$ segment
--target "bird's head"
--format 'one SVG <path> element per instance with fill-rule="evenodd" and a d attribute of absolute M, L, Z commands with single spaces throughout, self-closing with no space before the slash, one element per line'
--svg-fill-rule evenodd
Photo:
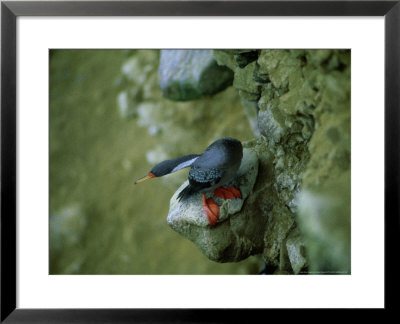
<path fill-rule="evenodd" d="M 169 174 L 174 169 L 175 165 L 171 160 L 167 160 L 162 162 L 161 162 L 155 166 L 153 168 L 147 175 L 135 181 L 135 184 L 157 177 L 160 177 Z"/>

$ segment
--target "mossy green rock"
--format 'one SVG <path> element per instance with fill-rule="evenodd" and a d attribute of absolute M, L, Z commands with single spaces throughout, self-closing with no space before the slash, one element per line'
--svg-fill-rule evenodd
<path fill-rule="evenodd" d="M 214 58 L 212 50 L 161 50 L 159 70 L 159 84 L 162 90 L 163 96 L 169 99 L 177 101 L 185 101 L 213 95 L 231 85 L 233 80 L 233 74 L 231 70 L 223 66 L 219 66 Z"/>
<path fill-rule="evenodd" d="M 276 268 L 278 273 L 299 273 L 305 269 L 316 271 L 339 271 L 350 273 L 350 241 L 348 236 L 350 225 L 350 211 L 348 204 L 350 197 L 350 80 L 351 61 L 350 50 L 261 50 L 257 60 L 242 68 L 235 59 L 236 52 L 218 50 L 213 52 L 219 64 L 232 68 L 235 74 L 234 85 L 243 101 L 257 101 L 258 115 L 258 129 L 261 135 L 251 144 L 257 153 L 260 161 L 259 174 L 253 193 L 248 199 L 247 208 L 257 210 L 263 214 L 266 221 L 263 256 L 268 268 Z M 319 234 L 333 231 L 332 235 L 325 237 L 329 244 L 313 231 L 312 223 L 319 214 L 312 202 L 317 202 L 321 209 L 330 211 L 318 218 L 318 223 L 321 227 Z M 334 251 L 323 256 L 323 249 L 335 246 Z M 334 197 L 332 201 L 325 198 L 330 196 Z M 302 208 L 299 213 L 299 202 Z M 257 203 L 251 204 L 252 199 Z"/>

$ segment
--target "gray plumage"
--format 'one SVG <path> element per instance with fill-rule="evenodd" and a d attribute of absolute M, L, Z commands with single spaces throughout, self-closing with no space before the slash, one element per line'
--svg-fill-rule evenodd
<path fill-rule="evenodd" d="M 236 174 L 240 166 L 243 155 L 243 150 L 241 142 L 232 138 L 222 138 L 211 144 L 193 163 L 188 177 L 189 181 L 189 185 L 182 190 L 178 195 L 178 199 L 181 201 L 187 199 L 192 195 L 196 193 L 201 193 L 210 192 L 217 188 L 226 184 L 232 180 Z"/>

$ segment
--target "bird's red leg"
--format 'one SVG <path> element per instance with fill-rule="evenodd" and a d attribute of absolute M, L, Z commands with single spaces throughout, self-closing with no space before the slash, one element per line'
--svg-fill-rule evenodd
<path fill-rule="evenodd" d="M 225 199 L 229 199 L 242 198 L 240 191 L 237 188 L 233 187 L 219 187 L 214 190 L 214 196 Z"/>
<path fill-rule="evenodd" d="M 202 195 L 203 203 L 203 209 L 206 215 L 211 226 L 215 226 L 217 221 L 219 217 L 219 207 L 215 202 L 213 198 L 210 198 L 206 199 L 205 194 Z"/>

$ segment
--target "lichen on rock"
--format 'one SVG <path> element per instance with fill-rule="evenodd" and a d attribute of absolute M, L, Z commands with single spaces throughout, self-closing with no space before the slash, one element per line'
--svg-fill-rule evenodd
<path fill-rule="evenodd" d="M 215 50 L 214 55 L 219 64 L 225 65 L 234 71 L 234 85 L 242 100 L 257 102 L 257 123 L 260 134 L 252 144 L 259 157 L 260 163 L 258 180 L 245 208 L 261 211 L 266 221 L 263 257 L 268 268 L 276 269 L 277 273 L 299 273 L 307 269 L 321 273 L 338 270 L 342 273 L 350 273 L 350 242 L 349 238 L 350 210 L 347 206 L 350 200 L 349 192 L 350 184 L 350 50 L 258 50 L 258 59 L 244 66 L 235 59 L 236 51 L 226 50 Z M 332 194 L 335 198 L 335 206 L 328 200 L 315 198 L 329 213 L 330 222 L 325 221 L 325 214 L 320 216 L 321 232 L 333 234 L 327 236 L 328 243 L 312 232 L 314 219 L 310 214 L 319 215 L 312 206 L 312 201 L 306 197 L 314 197 L 316 193 L 324 197 Z M 323 250 L 331 244 L 342 253 L 328 253 L 331 262 L 324 262 Z M 340 186 L 336 179 L 342 179 Z M 340 242 L 339 237 L 346 238 Z"/>

